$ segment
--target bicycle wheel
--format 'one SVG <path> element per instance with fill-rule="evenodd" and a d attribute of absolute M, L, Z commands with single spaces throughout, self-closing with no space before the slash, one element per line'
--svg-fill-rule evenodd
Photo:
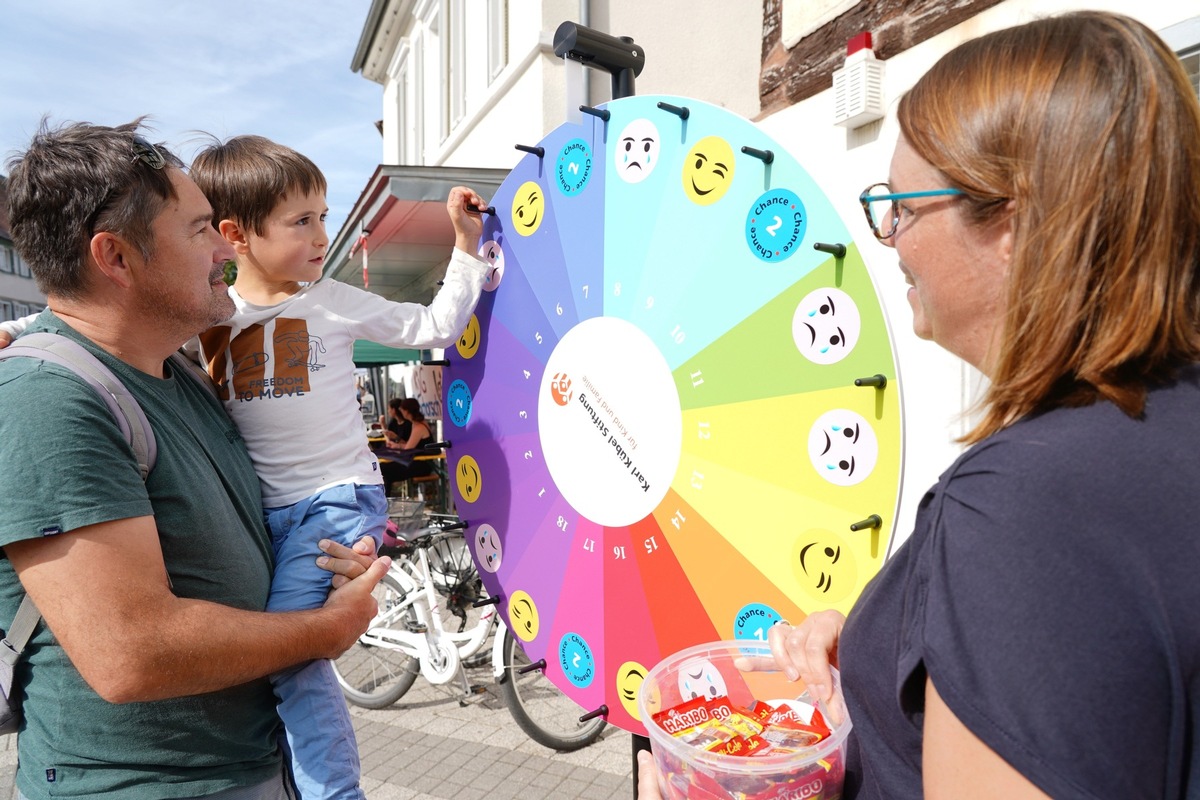
<path fill-rule="evenodd" d="M 365 643 L 360 640 L 341 656 L 333 661 L 334 672 L 347 700 L 355 705 L 372 709 L 385 708 L 393 704 L 409 690 L 419 673 L 420 662 L 403 651 Z M 387 611 L 402 601 L 406 594 L 405 589 L 395 577 L 389 574 L 382 579 L 373 592 L 378 605 L 381 618 L 388 619 Z M 404 620 L 388 620 L 387 625 L 407 624 L 415 619 L 410 608 Z"/>
<path fill-rule="evenodd" d="M 522 674 L 517 671 L 531 662 L 506 627 L 504 646 L 505 673 L 500 682 L 501 691 L 510 712 L 520 728 L 532 739 L 542 745 L 558 751 L 574 751 L 587 746 L 596 740 L 606 726 L 606 721 L 601 717 L 580 723 L 581 709 L 557 687 L 539 669 Z"/>

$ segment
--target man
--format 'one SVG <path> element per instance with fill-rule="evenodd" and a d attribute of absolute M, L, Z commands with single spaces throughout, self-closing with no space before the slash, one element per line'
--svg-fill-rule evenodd
<path fill-rule="evenodd" d="M 213 226 L 211 208 L 175 156 L 139 137 L 137 121 L 115 128 L 78 124 L 50 130 L 44 124 L 26 152 L 8 163 L 12 237 L 47 296 L 49 307 L 29 329 L 61 332 L 94 352 L 132 392 L 147 414 L 158 444 L 157 465 L 144 482 L 118 424 L 94 390 L 68 370 L 26 358 L 0 362 L 0 442 L 0 625 L 8 626 L 24 593 L 32 597 L 44 617 L 17 668 L 16 681 L 24 692 L 25 727 L 20 731 L 17 787 L 24 797 L 93 796 L 251 800 L 288 797 L 277 743 L 278 721 L 267 675 L 306 660 L 337 657 L 365 630 L 377 607 L 370 593 L 389 563 L 333 546 L 327 551 L 337 588 L 321 610 L 264 614 L 271 575 L 271 549 L 262 521 L 258 482 L 239 436 L 219 404 L 200 384 L 163 363 L 183 342 L 233 313 L 222 277 L 224 262 L 234 255 Z"/>

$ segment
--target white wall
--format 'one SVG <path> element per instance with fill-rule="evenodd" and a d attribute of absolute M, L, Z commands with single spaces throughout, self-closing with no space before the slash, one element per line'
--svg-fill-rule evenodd
<path fill-rule="evenodd" d="M 1125 0 L 1094 0 L 1085 4 L 1063 0 L 1008 0 L 886 62 L 885 97 L 893 109 L 885 120 L 851 133 L 833 125 L 833 97 L 829 90 L 762 120 L 760 126 L 793 154 L 823 188 L 859 243 L 889 318 L 898 357 L 906 430 L 902 494 L 893 549 L 910 531 L 919 499 L 962 449 L 953 441 L 970 427 L 963 415 L 978 388 L 979 374 L 932 343 L 921 341 L 912 334 L 910 309 L 906 300 L 907 286 L 897 266 L 894 251 L 878 243 L 869 232 L 857 196 L 868 184 L 886 180 L 898 129 L 894 116 L 895 101 L 942 55 L 961 42 L 984 33 L 1061 11 L 1087 8 L 1117 11 L 1133 16 L 1157 31 L 1200 14 L 1200 5 L 1193 0 L 1166 0 L 1136 3 Z"/>

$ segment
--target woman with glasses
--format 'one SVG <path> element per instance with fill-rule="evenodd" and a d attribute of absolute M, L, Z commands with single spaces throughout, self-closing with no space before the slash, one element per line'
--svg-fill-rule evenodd
<path fill-rule="evenodd" d="M 864 592 L 847 619 L 827 610 L 769 633 L 776 666 L 827 695 L 831 663 L 838 664 L 853 729 L 846 798 L 1200 798 L 1200 537 L 1191 518 L 1200 481 L 1200 106 L 1174 53 L 1144 25 L 1122 16 L 1087 12 L 1042 19 L 965 43 L 942 58 L 899 102 L 900 135 L 886 185 L 871 186 L 861 198 L 874 234 L 895 250 L 908 283 L 915 331 L 964 359 L 990 379 L 978 424 L 964 439 L 970 446 L 921 500 L 914 532 Z"/>

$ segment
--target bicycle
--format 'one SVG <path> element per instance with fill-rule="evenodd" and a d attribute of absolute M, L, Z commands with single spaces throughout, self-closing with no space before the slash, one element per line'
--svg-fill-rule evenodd
<path fill-rule="evenodd" d="M 580 710 L 540 670 L 534 669 L 492 604 L 476 607 L 483 590 L 456 517 L 434 514 L 427 525 L 408 537 L 401 546 L 381 548 L 381 553 L 393 556 L 392 567 L 374 590 L 380 611 L 356 645 L 333 662 L 335 674 L 349 703 L 378 710 L 396 703 L 411 687 L 419 674 L 436 686 L 460 679 L 464 698 L 485 690 L 469 684 L 464 667 L 485 664 L 484 644 L 491 636 L 491 671 L 509 711 L 520 728 L 536 742 L 554 750 L 571 751 L 590 745 L 608 724 L 602 717 L 580 722 Z"/>

